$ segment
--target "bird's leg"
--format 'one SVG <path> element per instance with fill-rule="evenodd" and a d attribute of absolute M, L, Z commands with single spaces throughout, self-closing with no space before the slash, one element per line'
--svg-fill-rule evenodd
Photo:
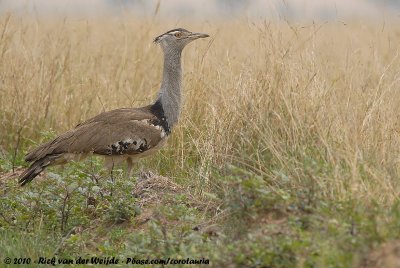
<path fill-rule="evenodd" d="M 112 182 L 114 183 L 115 182 L 113 174 L 114 166 L 114 162 L 113 160 L 112 165 L 110 171 L 110 177 Z"/>
<path fill-rule="evenodd" d="M 114 158 L 114 157 L 110 156 L 112 157 L 106 157 L 105 160 L 105 166 L 108 170 L 110 174 L 110 178 L 113 185 L 114 185 L 114 176 L 113 172 L 115 164 L 116 164 Z M 113 190 L 112 188 L 110 191 L 110 195 L 112 196 Z"/>
<path fill-rule="evenodd" d="M 110 171 L 110 176 L 112 183 L 112 187 L 110 192 L 110 196 L 113 196 L 113 192 L 115 184 L 114 176 L 113 175 L 114 165 L 114 161 L 112 161 L 112 165 Z"/>
<path fill-rule="evenodd" d="M 134 161 L 133 162 L 132 158 L 128 157 L 126 161 L 127 161 L 127 175 L 128 179 L 131 178 L 132 174 L 132 172 Z"/>
<path fill-rule="evenodd" d="M 116 163 L 115 162 L 114 157 L 107 157 L 105 160 L 105 166 L 108 170 L 110 173 L 110 178 L 113 183 L 114 181 L 113 170 Z"/>
<path fill-rule="evenodd" d="M 99 175 L 95 173 L 95 169 L 93 161 L 93 157 L 90 157 L 90 161 L 91 171 L 90 175 L 91 175 L 90 177 L 94 183 L 95 182 L 98 186 L 99 182 Z"/>

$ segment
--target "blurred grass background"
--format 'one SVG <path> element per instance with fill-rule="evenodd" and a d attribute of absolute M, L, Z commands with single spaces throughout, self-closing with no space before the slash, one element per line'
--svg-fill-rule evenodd
<path fill-rule="evenodd" d="M 398 197 L 399 193 L 399 54 L 400 29 L 395 25 L 356 22 L 298 23 L 286 21 L 265 22 L 244 20 L 213 23 L 185 22 L 183 26 L 154 20 L 114 19 L 36 19 L 7 15 L 0 18 L 0 168 L 1 176 L 0 250 L 13 256 L 100 254 L 147 257 L 209 257 L 214 265 L 281 267 L 343 267 L 379 264 L 381 246 L 398 245 L 399 223 Z M 136 107 L 153 102 L 161 81 L 162 53 L 152 42 L 153 37 L 176 26 L 210 34 L 212 39 L 192 43 L 184 50 L 184 107 L 179 125 L 174 131 L 166 147 L 155 157 L 143 160 L 137 170 L 153 171 L 148 188 L 154 195 L 145 202 L 143 193 L 131 194 L 139 189 L 136 180 L 126 181 L 122 171 L 116 181 L 110 181 L 99 159 L 93 158 L 81 163 L 73 163 L 63 170 L 55 168 L 25 188 L 19 188 L 12 174 L 24 166 L 23 155 L 37 144 L 73 127 L 78 123 L 103 111 L 123 107 Z M 21 243 L 21 239 L 46 244 L 37 248 Z M 19 238 L 15 234 L 21 232 L 27 235 Z M 10 237 L 18 240 L 10 246 Z"/>

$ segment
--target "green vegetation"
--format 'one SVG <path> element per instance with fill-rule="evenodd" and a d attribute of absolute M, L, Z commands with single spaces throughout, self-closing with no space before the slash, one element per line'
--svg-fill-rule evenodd
<path fill-rule="evenodd" d="M 215 26 L 185 24 L 185 28 L 206 32 L 216 38 L 210 42 L 198 42 L 186 48 L 184 58 L 185 74 L 184 78 L 185 102 L 181 120 L 166 146 L 157 156 L 142 160 L 133 179 L 127 179 L 123 167 L 115 169 L 112 175 L 102 168 L 102 158 L 91 157 L 82 162 L 50 168 L 26 187 L 18 187 L 17 178 L 25 166 L 23 156 L 29 149 L 103 110 L 149 103 L 156 92 L 161 74 L 161 52 L 151 44 L 152 37 L 167 29 L 159 21 L 148 24 L 127 19 L 96 21 L 67 20 L 48 22 L 25 18 L 3 17 L 0 21 L 0 146 L 0 257 L 37 259 L 41 257 L 82 258 L 94 256 L 145 259 L 167 258 L 184 259 L 209 259 L 213 267 L 390 267 L 400 259 L 395 250 L 400 244 L 399 161 L 400 145 L 398 126 L 400 95 L 398 89 L 400 64 L 396 45 L 400 40 L 395 28 L 349 24 L 296 25 L 232 22 Z"/>

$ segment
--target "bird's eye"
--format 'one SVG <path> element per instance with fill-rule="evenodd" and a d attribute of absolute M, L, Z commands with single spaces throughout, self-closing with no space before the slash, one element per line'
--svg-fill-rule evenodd
<path fill-rule="evenodd" d="M 178 32 L 174 34 L 175 37 L 180 38 L 182 35 L 182 33 L 180 32 Z"/>

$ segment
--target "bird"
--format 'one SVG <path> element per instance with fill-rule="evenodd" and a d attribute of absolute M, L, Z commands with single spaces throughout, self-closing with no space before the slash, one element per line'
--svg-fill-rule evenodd
<path fill-rule="evenodd" d="M 66 164 L 70 161 L 80 161 L 90 155 L 96 155 L 105 156 L 105 167 L 111 170 L 116 165 L 127 161 L 127 173 L 130 178 L 133 164 L 141 158 L 153 154 L 163 146 L 177 122 L 180 114 L 181 104 L 181 94 L 182 74 L 181 57 L 184 47 L 196 39 L 209 37 L 208 34 L 192 32 L 182 28 L 175 28 L 156 37 L 153 42 L 161 47 L 164 57 L 162 82 L 157 97 L 152 104 L 138 108 L 122 108 L 103 112 L 79 124 L 74 128 L 58 136 L 52 140 L 40 145 L 25 156 L 25 161 L 31 164 L 19 177 L 19 184 L 23 186 L 30 182 L 49 166 Z"/>

